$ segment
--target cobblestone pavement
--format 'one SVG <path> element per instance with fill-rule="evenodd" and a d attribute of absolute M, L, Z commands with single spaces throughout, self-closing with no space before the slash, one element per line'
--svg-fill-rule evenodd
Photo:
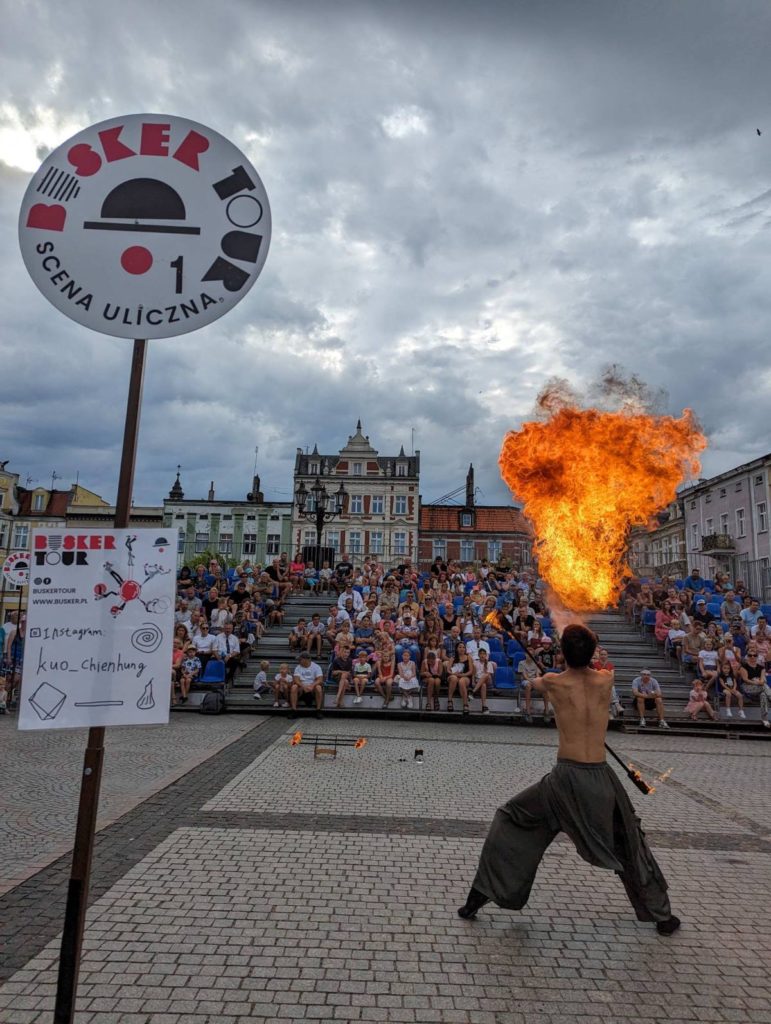
<path fill-rule="evenodd" d="M 87 729 L 18 732 L 15 716 L 0 717 L 0 807 L 0 894 L 7 891 L 72 847 Z M 169 726 L 108 728 L 98 825 L 101 829 L 195 766 L 261 723 L 253 716 L 221 716 L 173 715 Z"/>
<path fill-rule="evenodd" d="M 505 797 L 549 769 L 557 739 L 552 730 L 392 722 L 334 723 L 337 736 L 365 734 L 369 743 L 360 751 L 342 747 L 337 761 L 314 761 L 312 747 L 287 745 L 295 726 L 276 719 L 241 737 L 99 834 L 76 1024 L 235 1024 L 244 1021 L 309 1020 L 539 1024 L 771 1022 L 766 953 L 771 942 L 769 817 L 771 746 L 763 742 L 699 741 L 657 734 L 611 738 L 619 753 L 641 765 L 648 778 L 671 766 L 673 775 L 650 798 L 631 791 L 670 886 L 673 905 L 686 924 L 669 940 L 635 921 L 616 875 L 586 866 L 567 841 L 557 840 L 547 852 L 528 907 L 518 914 L 487 907 L 473 924 L 457 918 L 492 811 Z M 57 862 L 0 899 L 0 929 L 5 918 L 11 963 L 0 996 L 0 1020 L 15 1024 L 50 1024 L 65 873 Z M 306 736 L 333 730 L 311 719 L 298 723 Z M 417 747 L 425 751 L 422 765 L 413 759 Z"/>

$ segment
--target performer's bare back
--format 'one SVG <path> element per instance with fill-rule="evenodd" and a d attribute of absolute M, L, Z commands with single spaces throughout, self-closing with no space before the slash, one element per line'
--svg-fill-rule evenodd
<path fill-rule="evenodd" d="M 604 744 L 607 728 L 608 714 L 613 678 L 612 672 L 593 670 L 589 668 L 569 668 L 558 674 L 549 673 L 537 679 L 534 684 L 545 693 L 554 708 L 559 734 L 558 757 L 584 763 L 597 763 L 605 760 Z"/>

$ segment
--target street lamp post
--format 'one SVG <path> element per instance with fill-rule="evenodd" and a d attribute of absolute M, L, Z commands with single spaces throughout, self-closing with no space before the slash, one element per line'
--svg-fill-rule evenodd
<path fill-rule="evenodd" d="M 342 482 L 336 492 L 330 495 L 318 476 L 313 485 L 308 489 L 302 480 L 295 493 L 299 515 L 303 518 L 315 523 L 316 535 L 316 551 L 315 564 L 319 569 L 322 531 L 325 523 L 338 516 L 343 512 L 345 501 L 348 496 Z M 328 505 L 330 497 L 334 498 L 334 508 L 330 509 Z M 307 504 L 309 495 L 312 499 L 312 508 L 308 509 Z"/>

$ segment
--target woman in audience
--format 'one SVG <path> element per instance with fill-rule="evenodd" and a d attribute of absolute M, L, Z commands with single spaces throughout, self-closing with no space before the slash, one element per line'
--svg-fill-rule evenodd
<path fill-rule="evenodd" d="M 447 712 L 454 711 L 453 698 L 457 687 L 460 689 L 464 715 L 470 713 L 468 702 L 468 690 L 474 676 L 473 662 L 467 653 L 465 643 L 461 641 L 456 645 L 453 660 L 445 663 L 445 667 L 448 677 L 448 695 Z"/>

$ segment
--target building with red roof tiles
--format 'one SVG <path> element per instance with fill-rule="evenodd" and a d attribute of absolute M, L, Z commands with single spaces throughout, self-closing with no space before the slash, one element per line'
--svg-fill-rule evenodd
<path fill-rule="evenodd" d="M 480 506 L 475 503 L 473 465 L 470 465 L 466 480 L 465 504 L 430 504 L 421 506 L 419 525 L 419 561 L 421 568 L 425 568 L 439 556 L 443 561 L 454 560 L 464 564 L 476 563 L 485 558 L 494 563 L 503 562 L 518 566 L 529 565 L 531 560 L 533 535 L 532 528 L 520 509 L 512 506 Z"/>

